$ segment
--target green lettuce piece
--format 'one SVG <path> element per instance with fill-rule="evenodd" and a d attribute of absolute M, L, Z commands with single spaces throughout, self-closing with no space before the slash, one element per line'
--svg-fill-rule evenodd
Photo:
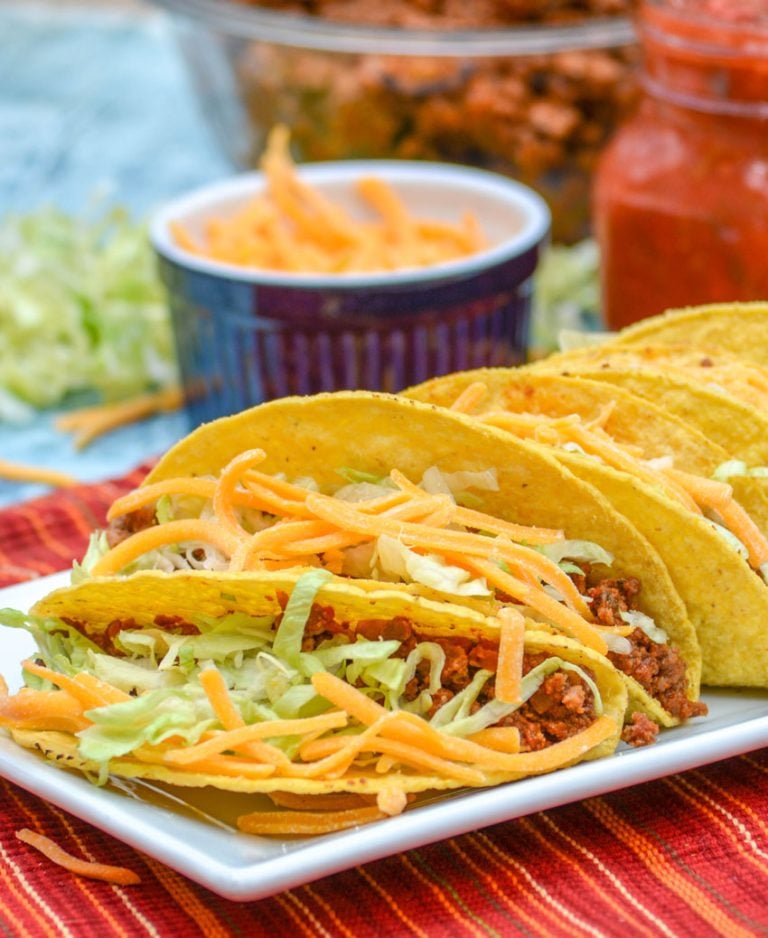
<path fill-rule="evenodd" d="M 613 558 L 610 553 L 594 542 L 583 540 L 566 540 L 568 539 L 547 544 L 537 545 L 535 549 L 556 563 L 560 564 L 567 561 L 597 564 L 609 566 L 613 563 Z"/>
<path fill-rule="evenodd" d="M 177 381 L 175 352 L 165 291 L 158 276 L 145 225 L 132 220 L 127 211 L 116 209 L 94 219 L 70 216 L 49 208 L 21 216 L 7 216 L 0 224 L 0 327 L 4 353 L 0 358 L 0 388 L 4 400 L 15 400 L 39 408 L 58 405 L 73 395 L 90 392 L 105 400 L 116 400 Z"/>
<path fill-rule="evenodd" d="M 1 609 L 0 614 L 0 625 L 25 630 L 32 636 L 38 647 L 37 657 L 50 669 L 69 676 L 88 669 L 92 654 L 102 651 L 99 647 L 72 627 L 56 618 L 47 618 L 29 615 L 14 609 Z M 35 688 L 49 687 L 50 683 L 25 672 L 24 677 L 26 685 Z"/>
<path fill-rule="evenodd" d="M 760 466 L 749 468 L 745 461 L 734 459 L 725 462 L 719 465 L 712 474 L 712 478 L 716 480 L 726 482 L 733 477 L 743 477 L 768 478 L 768 467 Z"/>
<path fill-rule="evenodd" d="M 197 742 L 205 731 L 216 724 L 210 705 L 200 689 L 186 687 L 178 689 L 162 689 L 151 691 L 130 700 L 86 711 L 85 716 L 92 720 L 94 725 L 78 733 L 80 754 L 85 758 L 100 763 L 124 755 L 145 744 L 156 745 L 173 736 L 180 736 L 188 745 Z"/>
<path fill-rule="evenodd" d="M 273 652 L 275 656 L 303 673 L 311 674 L 318 669 L 318 663 L 301 651 L 305 627 L 317 594 L 322 587 L 333 576 L 330 572 L 320 569 L 314 569 L 302 575 L 295 584 L 293 591 L 284 611 L 283 617 L 275 635 L 273 643 Z"/>

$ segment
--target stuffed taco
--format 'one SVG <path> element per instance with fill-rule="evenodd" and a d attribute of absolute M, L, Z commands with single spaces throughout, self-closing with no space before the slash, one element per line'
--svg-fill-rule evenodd
<path fill-rule="evenodd" d="M 693 426 L 649 400 L 615 385 L 573 375 L 533 372 L 526 368 L 484 368 L 440 377 L 403 392 L 407 397 L 442 406 L 469 408 L 468 412 L 488 419 L 493 414 L 515 413 L 574 419 L 575 414 L 585 424 L 584 429 L 600 431 L 625 452 L 615 454 L 626 463 L 634 461 L 638 471 L 643 471 L 639 461 L 648 461 L 651 474 L 664 467 L 703 478 L 731 484 L 735 501 L 742 506 L 764 534 L 768 534 L 768 469 L 751 468 Z"/>
<path fill-rule="evenodd" d="M 756 652 L 768 643 L 768 540 L 750 515 L 734 498 L 729 483 L 698 476 L 671 466 L 666 455 L 661 462 L 640 458 L 625 444 L 619 443 L 601 424 L 600 414 L 587 422 L 576 413 L 565 416 L 519 412 L 499 405 L 499 393 L 484 398 L 487 382 L 468 382 L 457 375 L 432 381 L 423 389 L 412 389 L 408 394 L 456 407 L 468 406 L 480 421 L 494 425 L 519 438 L 531 439 L 551 448 L 561 462 L 578 477 L 595 485 L 611 502 L 614 508 L 634 523 L 661 556 L 697 630 L 703 661 L 703 682 L 715 685 L 768 686 L 768 658 Z M 522 372 L 499 378 L 502 384 L 547 390 L 553 379 L 537 384 L 537 374 Z M 569 385 L 576 398 L 585 388 Z M 726 633 L 732 638 L 725 648 L 723 638 Z"/>
<path fill-rule="evenodd" d="M 576 376 L 622 388 L 657 405 L 695 428 L 746 466 L 756 468 L 768 466 L 768 415 L 762 411 L 724 391 L 679 372 L 673 373 L 664 368 L 633 368 L 615 367 L 609 362 L 600 363 L 575 356 L 556 356 L 526 367 L 526 371 Z"/>
<path fill-rule="evenodd" d="M 690 345 L 672 345 L 643 343 L 619 345 L 610 341 L 599 345 L 591 345 L 554 355 L 531 367 L 537 369 L 567 371 L 573 366 L 578 370 L 585 368 L 593 370 L 646 371 L 667 374 L 730 396 L 762 413 L 768 413 L 768 369 L 764 366 L 746 361 L 733 354 L 720 350 L 697 348 Z"/>
<path fill-rule="evenodd" d="M 250 793 L 272 793 L 277 804 L 329 808 L 329 797 L 337 810 L 319 815 L 254 812 L 238 819 L 241 829 L 257 833 L 322 832 L 400 812 L 412 793 L 499 784 L 612 753 L 618 741 L 626 705 L 625 684 L 606 658 L 566 638 L 531 629 L 522 615 L 508 610 L 493 621 L 471 609 L 414 596 L 378 583 L 344 581 L 322 569 L 304 571 L 232 574 L 145 572 L 126 579 L 94 580 L 49 594 L 26 616 L 6 610 L 0 616 L 2 624 L 27 628 L 37 639 L 38 653 L 23 665 L 27 687 L 0 698 L 0 722 L 22 746 L 38 749 L 61 766 L 78 769 L 103 781 L 112 776 Z"/>
<path fill-rule="evenodd" d="M 112 505 L 110 529 L 95 536 L 78 576 L 120 576 L 151 567 L 168 570 L 201 567 L 225 572 L 319 566 L 346 577 L 391 581 L 414 593 L 465 603 L 490 615 L 502 604 L 515 604 L 544 628 L 564 634 L 611 658 L 626 674 L 632 697 L 630 713 L 641 712 L 666 726 L 704 711 L 697 702 L 701 660 L 696 634 L 665 566 L 644 537 L 591 486 L 567 470 L 545 450 L 458 414 L 387 395 L 344 392 L 272 402 L 200 428 L 168 452 L 139 488 Z"/>
<path fill-rule="evenodd" d="M 714 304 L 670 310 L 662 315 L 643 320 L 623 330 L 611 338 L 612 345 L 652 344 L 657 345 L 688 345 L 692 347 L 731 353 L 744 361 L 768 367 L 768 302 Z"/>

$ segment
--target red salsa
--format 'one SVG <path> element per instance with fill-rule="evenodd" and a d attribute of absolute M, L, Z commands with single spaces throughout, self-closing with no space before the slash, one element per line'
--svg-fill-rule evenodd
<path fill-rule="evenodd" d="M 618 328 L 671 307 L 722 301 L 768 299 L 768 108 L 768 18 L 764 4 L 748 0 L 658 0 L 642 6 L 638 19 L 644 59 L 645 95 L 635 116 L 620 130 L 602 157 L 595 182 L 594 201 L 596 233 L 601 246 L 604 314 L 610 327 Z"/>

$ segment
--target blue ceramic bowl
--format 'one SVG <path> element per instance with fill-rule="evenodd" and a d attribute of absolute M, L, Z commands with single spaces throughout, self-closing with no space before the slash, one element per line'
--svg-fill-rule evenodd
<path fill-rule="evenodd" d="M 542 198 L 525 186 L 501 176 L 461 166 L 400 161 L 343 161 L 335 163 L 305 164 L 298 169 L 302 178 L 351 213 L 360 212 L 352 185 L 358 177 L 374 175 L 385 180 L 402 196 L 412 215 L 455 222 L 467 211 L 477 217 L 490 246 L 471 257 L 426 268 L 367 274 L 297 274 L 245 268 L 200 258 L 175 245 L 169 225 L 179 221 L 194 235 L 210 217 L 225 217 L 262 190 L 263 176 L 254 172 L 203 188 L 165 206 L 152 221 L 151 238 L 168 291 L 187 408 L 195 424 L 277 397 L 356 388 L 395 392 L 433 376 L 470 368 L 518 363 L 525 358 L 530 310 L 531 278 L 549 234 L 550 214 Z"/>

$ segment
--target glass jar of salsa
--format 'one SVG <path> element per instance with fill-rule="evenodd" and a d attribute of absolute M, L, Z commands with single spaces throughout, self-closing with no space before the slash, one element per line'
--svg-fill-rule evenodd
<path fill-rule="evenodd" d="M 594 184 L 594 223 L 600 246 L 603 306 L 606 323 L 614 329 L 673 307 L 712 302 L 768 299 L 768 5 L 765 0 L 643 0 L 637 20 L 643 58 L 642 79 L 645 94 L 634 116 L 620 129 L 600 160 Z"/>

